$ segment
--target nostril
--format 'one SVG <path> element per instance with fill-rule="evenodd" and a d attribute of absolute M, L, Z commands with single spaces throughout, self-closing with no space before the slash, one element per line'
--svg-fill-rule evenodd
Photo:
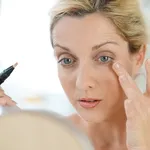
<path fill-rule="evenodd" d="M 92 86 L 89 86 L 89 88 L 92 88 Z"/>

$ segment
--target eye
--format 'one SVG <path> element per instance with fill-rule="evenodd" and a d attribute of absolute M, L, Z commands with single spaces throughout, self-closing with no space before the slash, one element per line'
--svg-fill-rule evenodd
<path fill-rule="evenodd" d="M 67 66 L 71 65 L 76 61 L 74 59 L 68 58 L 63 58 L 57 62 L 60 63 L 62 65 Z"/>
<path fill-rule="evenodd" d="M 107 63 L 113 60 L 112 59 L 112 58 L 108 56 L 100 56 L 98 59 L 99 61 L 103 63 Z"/>

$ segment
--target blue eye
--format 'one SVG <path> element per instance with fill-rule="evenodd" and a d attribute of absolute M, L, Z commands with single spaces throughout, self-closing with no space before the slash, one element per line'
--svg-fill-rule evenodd
<path fill-rule="evenodd" d="M 106 63 L 112 60 L 112 58 L 107 56 L 101 56 L 100 58 L 99 56 L 99 61 L 103 62 L 101 63 Z"/>
<path fill-rule="evenodd" d="M 74 62 L 74 60 L 70 58 L 64 58 L 58 61 L 58 63 L 61 63 L 63 65 L 72 65 Z"/>

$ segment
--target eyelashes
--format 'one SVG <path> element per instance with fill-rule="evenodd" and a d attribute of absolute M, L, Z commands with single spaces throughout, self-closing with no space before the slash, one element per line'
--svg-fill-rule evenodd
<path fill-rule="evenodd" d="M 98 59 L 100 63 L 108 63 L 113 61 L 114 59 L 112 57 L 106 56 L 100 56 Z"/>
<path fill-rule="evenodd" d="M 77 60 L 71 57 L 63 57 L 65 58 L 61 58 L 58 62 L 59 64 L 65 67 L 70 67 L 76 64 Z M 95 59 L 95 60 L 98 64 L 102 65 L 100 64 L 108 64 L 113 62 L 114 60 L 114 58 L 109 56 L 101 56 Z"/>
<path fill-rule="evenodd" d="M 71 64 L 75 63 L 75 60 L 72 58 L 68 58 L 70 57 L 66 58 L 68 57 L 64 58 L 63 58 L 58 61 L 59 64 L 66 66 L 73 65 Z"/>

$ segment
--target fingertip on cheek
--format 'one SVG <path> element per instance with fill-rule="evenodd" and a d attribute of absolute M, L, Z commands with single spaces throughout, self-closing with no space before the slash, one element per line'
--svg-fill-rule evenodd
<path fill-rule="evenodd" d="M 120 68 L 120 64 L 118 62 L 114 62 L 113 67 L 118 70 Z"/>
<path fill-rule="evenodd" d="M 120 64 L 118 62 L 114 62 L 112 65 L 113 70 L 117 73 L 120 71 Z"/>

